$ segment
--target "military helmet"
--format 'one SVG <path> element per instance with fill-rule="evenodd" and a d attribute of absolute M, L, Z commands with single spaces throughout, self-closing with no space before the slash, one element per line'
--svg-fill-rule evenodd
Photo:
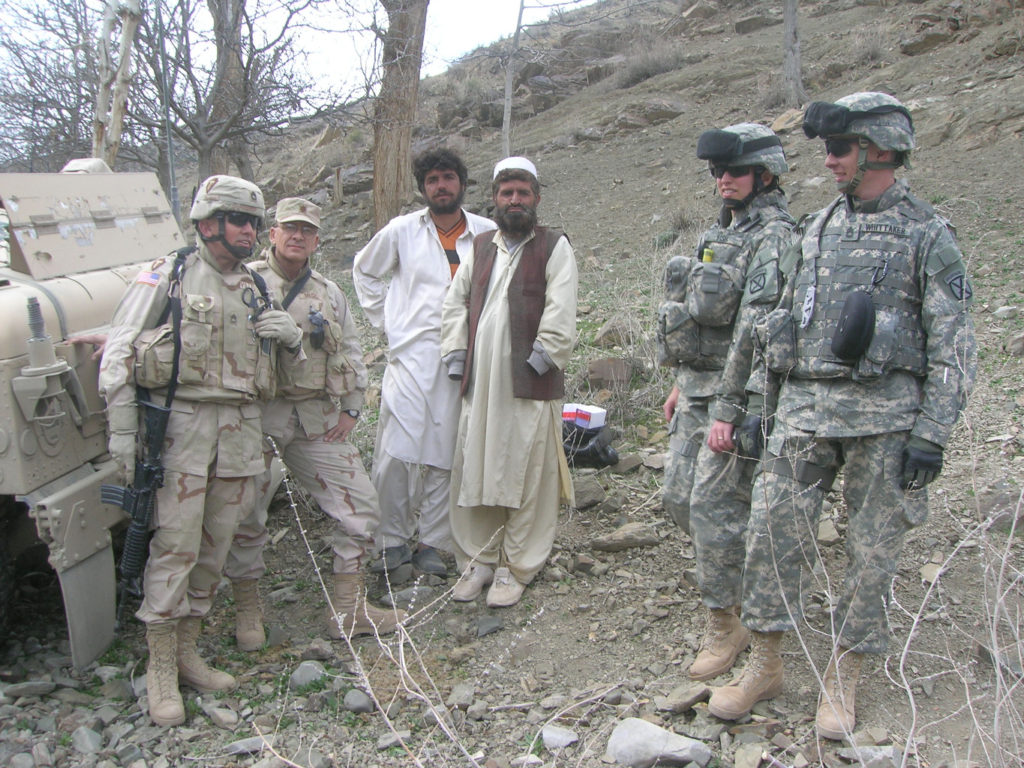
<path fill-rule="evenodd" d="M 209 218 L 220 212 L 239 212 L 254 215 L 259 219 L 261 226 L 265 216 L 265 205 L 262 193 L 256 185 L 241 178 L 225 175 L 214 175 L 205 180 L 198 189 L 191 208 L 190 220 L 194 222 Z"/>
<path fill-rule="evenodd" d="M 805 111 L 803 129 L 808 138 L 835 136 L 839 135 L 860 136 L 868 139 L 881 149 L 907 153 L 915 147 L 913 122 L 909 111 L 896 99 L 888 94 L 877 92 L 858 92 L 840 99 L 834 103 L 824 102 L 812 102 Z"/>
<path fill-rule="evenodd" d="M 789 168 L 780 138 L 769 128 L 759 124 L 747 122 L 728 126 L 724 129 L 704 131 L 698 139 L 697 150 L 698 158 L 707 160 L 711 165 L 747 165 L 762 166 L 775 176 L 788 172 Z"/>

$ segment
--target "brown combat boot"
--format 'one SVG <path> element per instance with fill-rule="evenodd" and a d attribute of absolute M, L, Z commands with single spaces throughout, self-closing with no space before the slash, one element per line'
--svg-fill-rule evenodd
<path fill-rule="evenodd" d="M 745 666 L 738 676 L 728 685 L 714 689 L 708 704 L 708 712 L 722 719 L 736 720 L 749 714 L 754 704 L 760 701 L 772 698 L 780 694 L 783 688 L 783 666 L 779 650 L 783 632 L 751 632 L 751 649 Z"/>
<path fill-rule="evenodd" d="M 830 661 L 824 676 L 816 717 L 816 726 L 818 734 L 822 737 L 834 740 L 842 740 L 852 733 L 855 725 L 855 692 L 859 677 L 863 655 L 837 646 L 836 653 Z"/>
<path fill-rule="evenodd" d="M 258 579 L 253 579 L 232 581 L 233 594 L 235 603 L 235 635 L 238 649 L 242 651 L 256 651 L 263 647 L 266 641 L 263 623 L 263 614 L 258 591 Z"/>
<path fill-rule="evenodd" d="M 180 620 L 178 624 L 177 641 L 177 663 L 179 679 L 199 691 L 204 693 L 233 690 L 238 686 L 235 678 L 229 674 L 210 667 L 198 654 L 197 642 L 201 629 L 201 617 L 188 617 Z"/>
<path fill-rule="evenodd" d="M 146 636 L 149 653 L 147 669 L 147 687 L 150 717 L 157 726 L 173 726 L 182 724 L 185 719 L 184 705 L 178 686 L 178 671 L 176 659 L 177 637 L 177 621 L 147 624 Z"/>
<path fill-rule="evenodd" d="M 364 585 L 361 574 L 334 574 L 334 587 L 333 608 L 337 615 L 332 612 L 330 603 L 327 607 L 328 625 L 328 634 L 333 639 L 342 639 L 342 631 L 349 637 L 366 634 L 388 634 L 394 632 L 398 624 L 405 620 L 407 615 L 403 610 L 378 608 L 366 602 Z"/>
<path fill-rule="evenodd" d="M 739 621 L 737 608 L 728 609 L 710 609 L 705 634 L 695 660 L 687 672 L 692 680 L 702 681 L 713 678 L 729 670 L 735 662 L 737 656 L 749 645 L 750 633 Z"/>

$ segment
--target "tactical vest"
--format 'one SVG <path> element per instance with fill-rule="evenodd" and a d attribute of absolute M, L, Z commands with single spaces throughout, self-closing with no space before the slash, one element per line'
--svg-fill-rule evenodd
<path fill-rule="evenodd" d="M 176 399 L 206 401 L 224 399 L 225 392 L 238 394 L 237 400 L 246 401 L 274 396 L 276 381 L 276 344 L 268 343 L 266 352 L 254 334 L 250 315 L 252 310 L 242 300 L 247 288 L 258 295 L 258 288 L 246 269 L 222 273 L 201 258 L 191 255 L 186 261 L 180 286 L 181 308 L 181 348 Z M 141 386 L 154 389 L 164 388 L 169 383 L 173 353 L 173 333 L 170 322 L 140 334 L 135 343 L 136 357 L 136 381 Z"/>
<path fill-rule="evenodd" d="M 340 398 L 350 393 L 356 387 L 356 374 L 342 350 L 343 330 L 337 319 L 337 314 L 330 300 L 326 278 L 312 270 L 309 278 L 286 308 L 303 333 L 302 345 L 307 358 L 305 363 L 292 373 L 288 382 L 279 384 L 278 393 L 290 400 L 302 400 L 326 396 Z M 288 293 L 284 280 L 270 265 L 265 258 L 252 263 L 250 267 L 264 277 L 276 298 L 283 299 Z M 312 341 L 320 338 L 319 329 L 315 327 L 314 318 L 322 324 L 323 336 L 319 348 Z"/>
<path fill-rule="evenodd" d="M 546 265 L 558 241 L 566 235 L 560 230 L 537 225 L 533 236 L 522 248 L 517 266 L 508 287 L 513 385 L 513 395 L 518 398 L 545 400 L 560 399 L 564 394 L 564 372 L 554 367 L 539 376 L 527 362 L 537 335 L 546 300 Z M 497 249 L 493 230 L 474 237 L 474 259 L 469 300 L 469 331 L 466 362 L 460 392 L 464 395 L 467 389 L 472 367 L 478 322 L 485 302 Z"/>
<path fill-rule="evenodd" d="M 868 381 L 894 370 L 903 370 L 922 377 L 926 372 L 926 337 L 921 319 L 922 298 L 918 276 L 921 243 L 931 211 L 922 203 L 906 196 L 892 207 L 874 214 L 850 213 L 842 196 L 812 222 L 802 240 L 802 259 L 794 279 L 793 323 L 795 342 L 795 365 L 792 373 L 798 377 L 814 379 L 845 378 Z M 832 351 L 832 339 L 847 296 L 858 289 L 869 293 L 875 308 L 874 333 L 865 354 L 857 361 L 840 360 Z"/>
<path fill-rule="evenodd" d="M 748 210 L 748 215 L 735 226 L 730 228 L 715 224 L 703 235 L 693 258 L 676 257 L 670 261 L 666 276 L 666 301 L 659 310 L 659 354 L 662 364 L 685 365 L 696 370 L 720 370 L 724 368 L 732 339 L 733 329 L 744 290 L 746 275 L 753 252 L 747 246 L 755 233 L 763 229 L 769 221 L 789 214 L 775 206 L 768 205 Z"/>

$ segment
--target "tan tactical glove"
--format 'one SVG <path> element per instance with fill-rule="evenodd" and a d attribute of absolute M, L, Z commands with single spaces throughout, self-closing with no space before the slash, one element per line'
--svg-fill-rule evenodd
<path fill-rule="evenodd" d="M 273 338 L 281 342 L 287 349 L 291 350 L 301 345 L 302 331 L 288 312 L 281 310 L 268 309 L 261 313 L 254 326 L 257 335 L 262 338 Z"/>

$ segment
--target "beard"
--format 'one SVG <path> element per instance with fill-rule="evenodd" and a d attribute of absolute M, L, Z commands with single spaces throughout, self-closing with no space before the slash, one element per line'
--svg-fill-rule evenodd
<path fill-rule="evenodd" d="M 453 214 L 461 208 L 464 198 L 464 189 L 460 189 L 457 195 L 448 202 L 439 203 L 432 200 L 427 201 L 429 211 L 436 215 L 446 215 Z"/>
<path fill-rule="evenodd" d="M 514 239 L 522 239 L 533 231 L 537 224 L 536 208 L 522 206 L 511 210 L 496 208 L 494 219 L 503 233 L 510 235 Z"/>

